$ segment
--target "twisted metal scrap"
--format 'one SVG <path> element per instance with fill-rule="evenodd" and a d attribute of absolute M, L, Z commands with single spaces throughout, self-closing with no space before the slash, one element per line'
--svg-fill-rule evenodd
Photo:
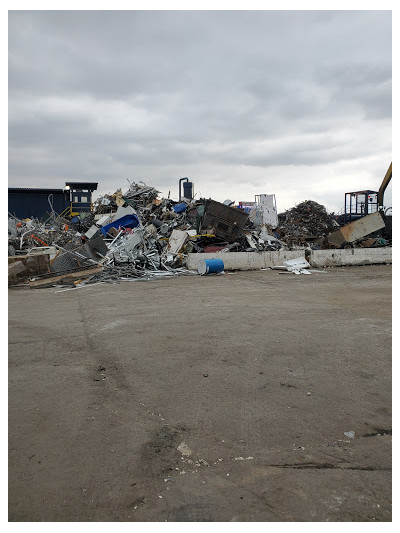
<path fill-rule="evenodd" d="M 109 264 L 104 266 L 103 271 L 82 282 L 81 285 L 85 285 L 97 283 L 118 283 L 122 281 L 146 281 L 151 279 L 155 279 L 163 277 L 171 277 L 181 275 L 197 275 L 197 272 L 189 271 L 185 268 L 181 268 L 165 270 L 159 270 L 157 269 L 151 270 L 147 268 L 142 268 L 133 263 L 124 263 L 126 264 L 115 265 Z"/>
<path fill-rule="evenodd" d="M 278 214 L 279 224 L 276 230 L 287 243 L 301 242 L 308 238 L 324 237 L 338 226 L 333 217 L 333 213 L 329 214 L 324 206 L 313 201 L 309 200 L 301 203 L 279 215 Z"/>

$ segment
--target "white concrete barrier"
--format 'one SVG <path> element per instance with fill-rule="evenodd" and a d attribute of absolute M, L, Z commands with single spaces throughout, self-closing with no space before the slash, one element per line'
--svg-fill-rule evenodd
<path fill-rule="evenodd" d="M 224 270 L 256 270 L 269 267 L 283 265 L 284 261 L 300 257 L 304 258 L 305 254 L 304 250 L 296 251 L 278 251 L 256 252 L 229 252 L 223 253 L 219 252 L 213 253 L 189 253 L 186 265 L 189 270 L 197 270 L 198 261 L 206 259 L 222 259 L 224 263 Z"/>
<path fill-rule="evenodd" d="M 323 267 L 356 265 L 392 263 L 392 247 L 384 247 L 382 248 L 359 248 L 347 249 L 317 250 L 313 250 L 308 260 L 311 266 L 319 268 Z"/>
<path fill-rule="evenodd" d="M 296 251 L 245 252 L 209 253 L 194 253 L 188 254 L 186 266 L 191 270 L 197 270 L 198 262 L 205 259 L 222 259 L 224 263 L 224 270 L 256 270 L 270 267 L 283 265 L 283 262 L 300 257 L 304 258 L 305 254 L 304 250 L 298 250 Z M 392 264 L 392 247 L 384 247 L 382 248 L 363 248 L 343 249 L 321 250 L 313 250 L 307 259 L 312 267 L 319 268 L 333 266 L 341 266 L 375 264 Z"/>

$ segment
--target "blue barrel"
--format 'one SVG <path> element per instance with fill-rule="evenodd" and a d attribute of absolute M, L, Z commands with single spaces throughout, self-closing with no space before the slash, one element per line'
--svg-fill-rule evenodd
<path fill-rule="evenodd" d="M 176 204 L 173 208 L 174 212 L 176 213 L 180 213 L 186 211 L 187 207 L 187 204 L 183 202 L 183 203 Z"/>
<path fill-rule="evenodd" d="M 198 262 L 198 272 L 202 275 L 214 273 L 219 273 L 223 271 L 224 269 L 224 264 L 222 259 L 206 259 Z"/>

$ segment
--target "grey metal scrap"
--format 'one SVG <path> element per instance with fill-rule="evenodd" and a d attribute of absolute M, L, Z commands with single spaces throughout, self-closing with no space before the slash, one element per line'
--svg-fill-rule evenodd
<path fill-rule="evenodd" d="M 11 236 L 11 239 L 16 239 L 18 234 L 17 229 L 17 225 L 16 227 L 17 221 L 13 218 L 8 218 L 8 229 L 9 239 Z"/>
<path fill-rule="evenodd" d="M 70 244 L 66 244 L 64 248 L 56 244 L 55 247 L 60 250 L 60 252 L 53 261 L 50 268 L 51 272 L 56 273 L 68 272 L 70 270 L 75 270 L 78 268 L 82 268 L 90 264 L 99 264 L 99 261 L 94 260 L 92 255 L 86 250 L 85 246 L 81 245 L 78 246 Z"/>
<path fill-rule="evenodd" d="M 72 270 L 76 269 L 79 265 L 78 264 L 77 259 L 72 253 L 68 252 L 64 252 L 57 255 L 51 264 L 50 269 L 52 273 L 57 273 L 67 272 L 68 270 Z"/>
<path fill-rule="evenodd" d="M 147 268 L 141 268 L 132 263 L 128 263 L 120 265 L 106 265 L 102 272 L 83 282 L 85 285 L 89 284 L 102 282 L 103 283 L 117 283 L 121 281 L 133 281 L 154 279 L 162 277 L 168 277 L 189 274 L 189 275 L 198 274 L 191 271 L 189 271 L 185 268 L 162 270 L 157 269 L 151 270 Z"/>
<path fill-rule="evenodd" d="M 134 182 L 130 184 L 128 191 L 122 196 L 126 199 L 134 200 L 138 204 L 146 205 L 156 199 L 159 193 L 159 191 L 153 187 L 149 186 L 142 182 L 141 181 L 142 185 Z"/>

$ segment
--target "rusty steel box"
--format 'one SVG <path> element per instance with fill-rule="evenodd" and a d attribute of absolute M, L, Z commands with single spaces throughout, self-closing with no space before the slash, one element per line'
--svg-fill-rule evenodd
<path fill-rule="evenodd" d="M 214 229 L 215 235 L 224 239 L 228 242 L 234 242 L 239 237 L 247 222 L 248 218 L 248 214 L 243 210 L 225 205 L 219 202 L 210 199 L 206 201 L 204 215 L 201 226 L 202 229 Z"/>

